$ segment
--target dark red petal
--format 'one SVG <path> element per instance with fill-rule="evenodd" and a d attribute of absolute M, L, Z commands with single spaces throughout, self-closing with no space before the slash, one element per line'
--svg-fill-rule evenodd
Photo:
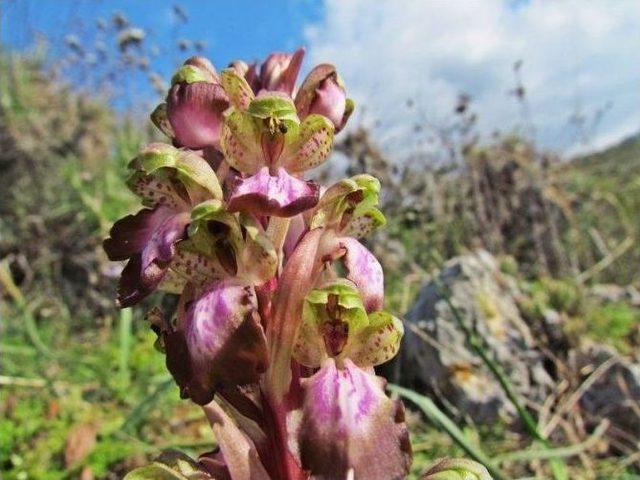
<path fill-rule="evenodd" d="M 113 261 L 124 260 L 141 251 L 147 243 L 160 223 L 164 221 L 171 212 L 165 208 L 159 207 L 154 209 L 144 209 L 133 215 L 128 215 L 117 221 L 112 227 L 110 231 L 110 237 L 103 241 L 103 247 L 109 259 Z"/>
<path fill-rule="evenodd" d="M 124 254 L 136 250 L 140 252 L 131 253 L 130 258 L 122 273 L 118 289 L 118 296 L 117 300 L 120 307 L 124 308 L 135 304 L 155 290 L 163 278 L 176 252 L 176 244 L 186 237 L 186 227 L 189 221 L 189 212 L 176 212 L 164 207 L 158 207 L 153 210 L 139 218 L 146 218 L 146 222 L 136 222 L 134 217 L 126 217 L 115 234 L 112 228 L 112 238 L 105 240 L 105 250 L 113 255 L 112 259 L 122 259 Z M 139 230 L 125 230 L 126 225 L 137 225 Z M 134 238 L 133 242 L 127 239 Z"/>
<path fill-rule="evenodd" d="M 197 403 L 204 404 L 211 400 L 216 389 L 227 386 L 240 385 L 256 382 L 267 367 L 267 353 L 265 336 L 257 311 L 257 301 L 252 287 L 236 283 L 232 280 L 225 280 L 217 283 L 191 304 L 186 313 L 184 324 L 184 331 L 190 357 L 194 382 L 187 393 Z"/>

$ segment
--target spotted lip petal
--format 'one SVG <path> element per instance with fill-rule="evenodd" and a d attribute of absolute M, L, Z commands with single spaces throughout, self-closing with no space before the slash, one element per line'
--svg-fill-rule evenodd
<path fill-rule="evenodd" d="M 230 196 L 228 203 L 228 209 L 232 212 L 240 211 L 263 215 L 269 215 L 281 217 L 290 217 L 309 209 L 316 205 L 319 195 L 319 186 L 313 182 L 301 180 L 288 174 L 282 167 L 278 169 L 275 176 L 270 174 L 268 167 L 263 167 L 253 176 L 240 180 Z"/>
<path fill-rule="evenodd" d="M 338 367 L 332 359 L 328 359 L 320 370 L 304 382 L 305 396 L 299 433 L 300 454 L 303 468 L 310 470 L 313 478 L 330 480 L 350 478 L 373 480 L 389 480 L 406 478 L 411 462 L 411 450 L 402 405 L 389 399 L 384 392 L 381 379 L 359 368 L 347 359 L 342 367 Z"/>
<path fill-rule="evenodd" d="M 256 382 L 267 367 L 266 339 L 257 312 L 257 301 L 252 287 L 246 286 L 229 279 L 217 282 L 187 308 L 183 325 L 193 376 L 190 383 L 184 387 L 184 393 L 197 403 L 204 404 L 211 400 L 217 388 L 227 385 L 240 385 Z"/>
<path fill-rule="evenodd" d="M 130 259 L 122 273 L 118 290 L 118 303 L 123 308 L 135 304 L 155 290 L 163 278 L 176 251 L 176 244 L 186 237 L 186 227 L 189 221 L 189 213 L 180 212 L 161 205 L 153 209 L 143 209 L 135 215 L 129 215 L 114 224 L 110 232 L 110 237 L 104 241 L 103 246 L 110 260 L 119 260 Z"/>

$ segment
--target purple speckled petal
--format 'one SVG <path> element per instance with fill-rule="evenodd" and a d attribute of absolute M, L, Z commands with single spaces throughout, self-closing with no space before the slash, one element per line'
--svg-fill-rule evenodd
<path fill-rule="evenodd" d="M 271 215 L 281 217 L 291 217 L 312 207 L 317 203 L 319 195 L 319 186 L 313 182 L 301 180 L 288 174 L 284 169 L 279 168 L 275 176 L 270 175 L 268 168 L 264 166 L 258 173 L 240 181 L 233 191 L 229 199 L 228 208 L 231 212 L 239 211 L 248 212 L 260 215 Z"/>
<path fill-rule="evenodd" d="M 347 278 L 353 282 L 357 286 L 360 291 L 365 308 L 368 313 L 382 309 L 384 300 L 384 276 L 382 268 L 380 264 L 373 254 L 356 239 L 349 237 L 343 237 L 339 239 L 340 247 L 346 251 L 344 258 L 344 263 L 348 271 Z"/>
<path fill-rule="evenodd" d="M 290 172 L 294 173 L 303 172 L 321 165 L 328 157 L 331 151 L 334 135 L 334 128 L 330 121 L 321 115 L 310 115 L 298 126 L 297 135 L 291 135 L 282 155 L 283 159 L 283 166 Z"/>
<path fill-rule="evenodd" d="M 183 392 L 199 404 L 204 404 L 211 400 L 216 389 L 222 386 L 244 384 L 256 382 L 267 366 L 266 340 L 257 311 L 257 300 L 252 287 L 236 283 L 232 280 L 224 280 L 216 283 L 190 305 L 185 314 L 183 327 L 197 389 Z"/>
<path fill-rule="evenodd" d="M 403 479 L 408 473 L 411 461 L 410 445 L 402 405 L 389 399 L 383 391 L 383 380 L 355 366 L 350 360 L 345 360 L 343 367 L 339 367 L 329 358 L 316 374 L 304 381 L 305 395 L 299 432 L 299 443 L 302 466 L 310 471 L 314 479 L 340 479 L 351 478 L 373 480 Z"/>
<path fill-rule="evenodd" d="M 250 174 L 255 174 L 264 163 L 263 155 L 260 144 L 260 129 L 258 124 L 251 115 L 238 109 L 232 109 L 227 112 L 224 124 L 222 130 L 220 144 L 226 160 L 230 166 L 243 173 Z"/>
<path fill-rule="evenodd" d="M 201 82 L 193 83 L 178 83 L 172 86 L 167 97 L 167 114 L 175 135 L 175 139 L 179 145 L 194 149 L 198 149 L 210 146 L 218 146 L 223 118 L 223 112 L 229 107 L 229 101 L 221 85 L 215 83 Z"/>
<path fill-rule="evenodd" d="M 363 367 L 377 366 L 393 358 L 398 352 L 404 331 L 402 321 L 389 313 L 384 311 L 375 311 L 369 315 L 369 322 L 367 326 L 354 334 L 343 353 L 345 357 L 350 359 L 357 365 Z"/>
<path fill-rule="evenodd" d="M 121 307 L 131 306 L 155 290 L 163 278 L 176 251 L 176 243 L 180 241 L 186 237 L 186 227 L 189 221 L 189 212 L 177 212 L 169 207 L 160 206 L 152 210 L 144 209 L 137 214 L 125 217 L 116 223 L 111 230 L 109 238 L 104 241 L 103 246 L 111 260 L 123 260 L 129 258 L 129 262 L 122 273 L 118 289 L 118 302 Z"/>

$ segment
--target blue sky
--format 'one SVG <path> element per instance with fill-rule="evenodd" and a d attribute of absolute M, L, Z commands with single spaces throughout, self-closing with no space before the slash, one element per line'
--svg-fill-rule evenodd
<path fill-rule="evenodd" d="M 322 17 L 323 3 L 310 0 L 277 0 L 261 1 L 241 0 L 221 1 L 183 0 L 177 1 L 149 0 L 4 0 L 0 28 L 1 42 L 12 47 L 26 48 L 33 44 L 36 32 L 43 32 L 56 46 L 67 34 L 92 29 L 97 18 L 109 20 L 114 12 L 122 12 L 135 25 L 145 29 L 150 41 L 164 48 L 181 38 L 206 40 L 207 45 L 205 52 L 216 64 L 225 65 L 234 58 L 261 59 L 273 50 L 290 50 L 304 42 L 304 25 L 316 22 Z M 188 21 L 184 26 L 177 21 L 172 6 L 179 3 L 188 15 Z M 161 64 L 160 70 L 172 69 L 175 58 L 164 56 L 154 61 Z"/>
<path fill-rule="evenodd" d="M 190 19 L 186 25 L 179 25 L 171 7 L 176 2 L 155 0 L 3 0 L 0 22 L 0 40 L 11 48 L 25 48 L 33 43 L 37 30 L 44 33 L 53 41 L 52 57 L 58 60 L 65 35 L 90 31 L 98 17 L 109 19 L 114 10 L 123 12 L 132 23 L 145 29 L 150 43 L 160 47 L 159 54 L 151 59 L 153 67 L 166 81 L 177 64 L 192 52 L 178 54 L 174 44 L 181 38 L 206 41 L 206 53 L 220 69 L 235 57 L 250 60 L 264 58 L 271 50 L 292 50 L 303 43 L 308 49 L 305 71 L 317 62 L 335 62 L 358 106 L 351 125 L 368 125 L 380 145 L 396 157 L 408 156 L 410 148 L 428 149 L 426 140 L 416 135 L 413 126 L 422 121 L 435 130 L 444 128 L 449 120 L 459 92 L 470 93 L 474 110 L 479 114 L 478 128 L 487 138 L 494 130 L 509 131 L 523 129 L 522 109 L 508 92 L 514 87 L 512 66 L 518 59 L 523 61 L 521 72 L 527 95 L 528 120 L 534 125 L 529 131 L 540 145 L 568 154 L 600 148 L 640 131 L 640 2 L 636 0 L 563 0 L 360 0 L 180 1 Z M 132 104 L 141 93 L 151 93 L 147 81 L 121 86 Z M 583 125 L 579 130 L 569 121 L 572 116 L 581 118 Z M 415 106 L 409 111 L 405 106 L 410 98 Z"/>

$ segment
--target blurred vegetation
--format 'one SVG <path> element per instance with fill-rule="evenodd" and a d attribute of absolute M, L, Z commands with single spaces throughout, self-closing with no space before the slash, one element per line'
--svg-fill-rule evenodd
<path fill-rule="evenodd" d="M 125 165 L 154 133 L 148 121 L 115 114 L 105 99 L 76 92 L 43 65 L 44 53 L 26 55 L 0 54 L 0 175 L 4 180 L 0 195 L 0 467 L 3 479 L 117 478 L 167 447 L 177 447 L 195 455 L 215 445 L 197 409 L 182 400 L 153 345 L 155 336 L 141 319 L 146 305 L 118 313 L 113 304 L 118 267 L 108 263 L 100 244 L 113 220 L 132 210 L 133 199 L 124 186 Z M 638 354 L 640 310 L 625 300 L 606 301 L 589 293 L 593 284 L 610 284 L 637 287 L 640 261 L 640 136 L 601 153 L 562 162 L 516 136 L 503 136 L 490 146 L 460 140 L 456 168 L 432 169 L 416 161 L 401 167 L 386 159 L 363 129 L 349 133 L 337 148 L 349 158 L 349 173 L 365 170 L 380 177 L 386 190 L 383 207 L 390 224 L 371 241 L 386 267 L 389 304 L 400 315 L 408 309 L 422 281 L 447 259 L 474 248 L 483 247 L 500 257 L 502 270 L 517 277 L 527 295 L 519 301 L 523 315 L 533 326 L 551 309 L 566 317 L 565 334 L 576 344 L 590 340 L 612 344 L 626 354 Z M 409 414 L 415 452 L 414 478 L 434 459 L 447 455 L 465 455 L 460 446 L 417 414 Z M 502 425 L 489 427 L 463 426 L 463 434 L 492 456 L 522 447 L 522 439 Z M 569 460 L 571 478 L 636 478 L 632 465 L 620 467 L 615 457 L 594 454 L 595 466 Z M 541 462 L 534 459 L 514 469 L 513 475 L 523 475 Z"/>

